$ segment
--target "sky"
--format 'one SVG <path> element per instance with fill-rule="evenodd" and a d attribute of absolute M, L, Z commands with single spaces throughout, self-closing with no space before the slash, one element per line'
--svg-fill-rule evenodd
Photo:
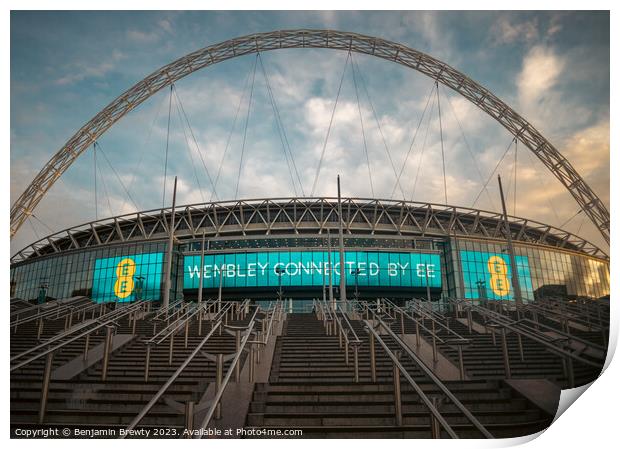
<path fill-rule="evenodd" d="M 609 251 L 595 227 L 579 211 L 578 205 L 562 185 L 524 145 L 511 145 L 512 136 L 489 116 L 457 94 L 413 70 L 373 57 L 332 50 L 291 49 L 235 58 L 195 72 L 176 83 L 172 97 L 168 88 L 154 95 L 100 137 L 98 149 L 85 151 L 55 184 L 11 242 L 11 254 L 44 236 L 94 219 L 171 205 L 172 177 L 179 176 L 177 205 L 238 198 L 285 197 L 311 194 L 321 154 L 325 153 L 314 195 L 336 196 L 336 175 L 341 173 L 343 195 L 441 203 L 459 206 L 498 211 L 500 202 L 495 174 L 502 175 L 509 213 L 565 228 Z M 605 12 L 286 12 L 15 12 L 11 12 L 10 163 L 11 205 L 51 157 L 83 125 L 125 90 L 162 66 L 190 52 L 238 36 L 281 29 L 310 28 L 350 31 L 392 40 L 434 56 L 482 84 L 531 122 L 569 161 L 609 208 L 609 43 L 609 14 Z M 442 139 L 446 174 L 444 191 Z"/>

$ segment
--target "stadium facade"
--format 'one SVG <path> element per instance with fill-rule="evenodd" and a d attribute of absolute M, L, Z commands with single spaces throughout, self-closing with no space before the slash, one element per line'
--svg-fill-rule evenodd
<path fill-rule="evenodd" d="M 171 276 L 171 299 L 195 300 L 200 286 L 201 261 L 203 297 L 246 298 L 269 300 L 282 295 L 300 307 L 308 300 L 325 295 L 331 282 L 337 297 L 341 271 L 338 241 L 338 208 L 336 198 L 281 198 L 211 203 L 176 207 Z M 515 297 L 511 280 L 514 270 L 510 261 L 503 216 L 494 212 L 424 203 L 348 198 L 342 201 L 344 240 L 345 281 L 349 297 L 407 299 L 413 297 L 439 299 L 443 297 L 478 299 L 511 300 Z M 129 302 L 139 299 L 159 301 L 163 298 L 171 209 L 158 209 L 91 222 L 53 234 L 16 253 L 11 260 L 11 297 L 42 301 L 84 295 L 98 302 Z M 569 299 L 605 297 L 609 295 L 609 258 L 603 251 L 585 240 L 560 229 L 522 218 L 509 217 L 522 300 L 526 302 L 545 296 L 561 296 Z"/>

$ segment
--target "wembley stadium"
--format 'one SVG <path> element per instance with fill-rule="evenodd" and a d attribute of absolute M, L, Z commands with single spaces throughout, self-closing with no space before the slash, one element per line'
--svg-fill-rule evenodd
<path fill-rule="evenodd" d="M 598 246 L 564 229 L 507 213 L 500 181 L 501 212 L 449 205 L 444 204 L 373 198 L 341 197 L 340 179 L 320 179 L 334 188 L 331 196 L 302 196 L 211 201 L 187 205 L 176 205 L 176 177 L 170 206 L 88 221 L 50 234 L 15 252 L 10 261 L 11 437 L 117 438 L 509 438 L 542 432 L 553 422 L 562 389 L 585 385 L 599 377 L 605 360 L 609 335 L 610 270 L 608 254 Z M 566 158 L 525 119 L 488 90 L 444 62 L 406 46 L 375 37 L 330 30 L 283 30 L 240 37 L 195 51 L 159 69 L 127 90 L 80 128 L 50 160 L 11 207 L 11 236 L 15 235 L 62 173 L 110 127 L 156 92 L 170 86 L 170 105 L 174 82 L 202 68 L 240 56 L 286 48 L 325 48 L 374 56 L 412 69 L 432 78 L 439 110 L 439 86 L 454 90 L 500 124 L 560 181 L 605 242 L 609 243 L 609 211 Z"/>

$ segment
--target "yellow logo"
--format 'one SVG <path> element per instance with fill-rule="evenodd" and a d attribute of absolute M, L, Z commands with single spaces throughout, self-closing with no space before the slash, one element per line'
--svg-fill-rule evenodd
<path fill-rule="evenodd" d="M 132 292 L 134 288 L 134 283 L 133 276 L 135 273 L 136 268 L 134 260 L 129 258 L 127 258 L 120 261 L 116 268 L 116 273 L 117 279 L 114 285 L 114 292 L 117 297 L 121 299 L 128 297 Z"/>
<path fill-rule="evenodd" d="M 493 256 L 488 259 L 487 266 L 491 276 L 490 279 L 491 288 L 496 295 L 501 296 L 507 296 L 510 292 L 510 283 L 508 277 L 507 278 L 508 268 L 506 262 L 500 256 Z"/>

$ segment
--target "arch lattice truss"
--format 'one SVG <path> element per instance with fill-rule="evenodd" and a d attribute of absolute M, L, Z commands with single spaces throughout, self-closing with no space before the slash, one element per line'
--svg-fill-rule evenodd
<path fill-rule="evenodd" d="M 428 55 L 403 45 L 382 39 L 353 33 L 327 30 L 283 30 L 240 37 L 201 49 L 182 57 L 151 74 L 118 97 L 81 128 L 70 139 L 43 168 L 11 208 L 11 237 L 14 235 L 54 183 L 80 155 L 108 129 L 125 115 L 160 90 L 195 71 L 232 58 L 253 53 L 286 48 L 324 48 L 350 51 L 374 56 L 401 64 L 428 76 L 459 93 L 496 120 L 534 153 L 571 193 L 583 211 L 597 227 L 605 240 L 609 244 L 609 211 L 598 197 L 562 154 L 527 121 L 488 90 L 450 66 Z"/>

